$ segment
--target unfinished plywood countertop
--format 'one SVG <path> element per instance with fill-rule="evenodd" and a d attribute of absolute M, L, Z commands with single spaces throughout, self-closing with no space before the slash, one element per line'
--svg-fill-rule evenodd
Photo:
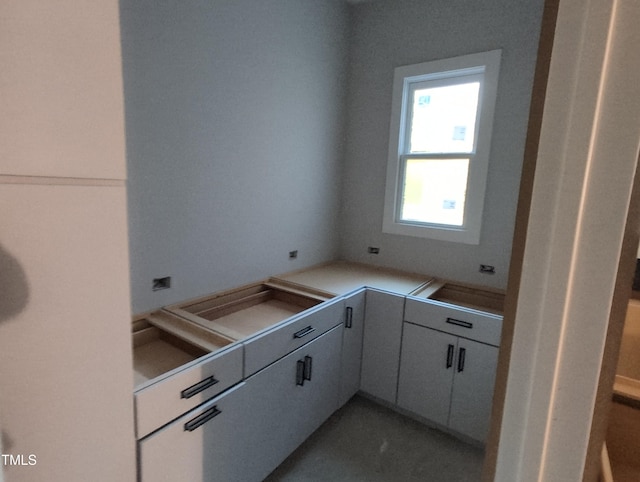
<path fill-rule="evenodd" d="M 337 261 L 298 271 L 275 276 L 272 280 L 303 289 L 311 288 L 332 296 L 343 295 L 364 286 L 406 295 L 430 283 L 434 278 L 427 275 L 422 275 L 357 263 L 341 261 Z"/>
<path fill-rule="evenodd" d="M 337 261 L 294 272 L 272 277 L 271 281 L 289 287 L 307 291 L 311 289 L 326 296 L 340 296 L 365 286 L 404 295 L 433 300 L 500 315 L 503 314 L 504 292 L 500 290 L 463 284 L 435 278 L 431 276 L 404 272 L 403 271 L 344 261 Z"/>

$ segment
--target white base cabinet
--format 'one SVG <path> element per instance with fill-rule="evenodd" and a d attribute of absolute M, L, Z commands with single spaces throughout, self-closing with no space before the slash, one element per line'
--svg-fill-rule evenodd
<path fill-rule="evenodd" d="M 363 289 L 345 298 L 345 308 L 344 325 L 342 345 L 342 354 L 339 399 L 339 406 L 343 406 L 360 388 L 360 381 L 364 324 L 365 310 L 365 290 Z"/>
<path fill-rule="evenodd" d="M 410 411 L 443 426 L 448 426 L 451 393 L 455 368 L 453 366 L 457 337 L 411 324 L 405 322 L 403 335 L 398 392 L 398 405 L 402 408 Z"/>
<path fill-rule="evenodd" d="M 249 409 L 249 400 L 246 383 L 241 383 L 198 408 L 189 412 L 165 427 L 138 442 L 139 464 L 139 482 L 214 481 L 247 481 L 244 461 L 247 455 L 246 444 L 246 428 L 243 424 Z"/>
<path fill-rule="evenodd" d="M 496 347 L 465 339 L 458 339 L 458 356 L 456 370 L 451 398 L 451 405 L 449 421 L 449 428 L 479 441 L 485 442 L 489 430 L 498 357 L 498 348 Z M 464 366 L 460 369 L 460 352 L 464 353 Z"/>
<path fill-rule="evenodd" d="M 245 449 L 246 455 L 241 464 L 244 471 L 244 482 L 261 481 L 282 462 L 338 408 L 338 397 L 340 366 L 340 354 L 342 339 L 342 326 L 340 325 L 298 349 L 246 380 L 249 398 L 248 411 L 242 423 L 251 431 Z"/>
<path fill-rule="evenodd" d="M 361 390 L 377 398 L 392 404 L 396 404 L 396 397 L 404 304 L 404 296 L 368 288 L 366 296 L 365 326 L 364 330 L 361 379 Z"/>
<path fill-rule="evenodd" d="M 138 442 L 140 482 L 171 481 L 244 482 L 261 481 L 272 471 L 338 408 L 339 371 L 342 329 L 340 325 L 284 357 L 258 373 Z"/>
<path fill-rule="evenodd" d="M 187 375 L 194 375 L 186 392 L 203 395 L 195 401 L 199 406 L 181 404 L 188 412 L 181 415 L 179 409 L 161 410 L 166 416 L 139 433 L 139 482 L 173 481 L 256 482 L 263 480 L 315 431 L 323 422 L 359 390 L 478 441 L 483 441 L 488 431 L 502 317 L 496 315 L 369 288 L 364 288 L 343 298 L 338 297 L 230 347 L 217 354 L 141 389 L 150 393 L 145 405 L 138 400 L 138 418 L 155 407 L 154 394 L 164 398 L 185 393 L 185 389 L 168 391 L 166 387 L 183 386 Z M 209 363 L 221 362 L 223 354 L 234 369 L 234 377 L 227 378 L 222 366 L 216 365 L 215 381 L 226 380 L 221 386 L 224 392 L 205 395 L 213 377 L 204 367 Z M 289 303 L 286 307 L 295 312 L 303 307 Z M 224 321 L 221 315 L 214 321 L 219 325 Z M 223 303 L 218 309 L 226 310 L 228 306 Z M 156 430 L 165 420 L 170 423 Z"/>
<path fill-rule="evenodd" d="M 480 442 L 485 441 L 489 428 L 498 355 L 499 334 L 502 318 L 496 315 L 470 310 L 460 309 L 440 303 L 433 303 L 408 299 L 406 305 L 398 388 L 398 406 Z M 481 342 L 467 338 L 472 336 Z"/>
<path fill-rule="evenodd" d="M 498 348 L 405 322 L 403 337 L 398 394 L 398 406 L 455 431 L 479 441 L 484 441 L 488 433 L 498 353 Z"/>

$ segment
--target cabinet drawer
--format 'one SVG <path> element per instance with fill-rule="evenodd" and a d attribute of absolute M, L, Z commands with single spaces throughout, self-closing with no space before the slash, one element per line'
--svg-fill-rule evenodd
<path fill-rule="evenodd" d="M 243 356 L 242 345 L 239 344 L 201 359 L 201 361 L 160 381 L 135 392 L 136 422 L 137 439 L 141 438 L 177 417 L 183 413 L 194 408 L 210 398 L 239 382 L 242 378 Z"/>
<path fill-rule="evenodd" d="M 407 298 L 405 306 L 405 321 L 489 344 L 499 347 L 502 324 L 502 316 L 482 312 L 459 307 L 445 303 L 429 300 L 422 300 Z"/>
<path fill-rule="evenodd" d="M 344 306 L 344 301 L 340 299 L 326 302 L 312 311 L 250 339 L 245 342 L 245 378 L 251 375 L 294 350 L 319 336 L 338 324 L 342 323 Z"/>
<path fill-rule="evenodd" d="M 237 482 L 257 479 L 247 478 L 244 462 L 251 454 L 246 453 L 245 447 L 248 433 L 244 420 L 247 414 L 247 396 L 245 383 L 240 383 L 229 391 L 211 400 L 195 410 L 189 412 L 155 433 L 138 442 L 139 460 L 139 478 L 140 482 L 171 481 L 211 481 L 215 480 Z"/>

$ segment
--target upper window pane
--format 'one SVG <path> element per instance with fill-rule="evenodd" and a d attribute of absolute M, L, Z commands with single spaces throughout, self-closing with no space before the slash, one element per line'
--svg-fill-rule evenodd
<path fill-rule="evenodd" d="M 474 149 L 476 119 L 477 113 L 480 82 L 470 82 L 444 86 L 412 89 L 411 110 L 408 117 L 410 123 L 409 130 L 409 153 L 471 153 Z"/>

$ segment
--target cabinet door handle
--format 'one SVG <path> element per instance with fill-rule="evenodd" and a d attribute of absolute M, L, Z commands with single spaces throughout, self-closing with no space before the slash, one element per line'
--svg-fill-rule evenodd
<path fill-rule="evenodd" d="M 305 377 L 305 361 L 301 360 L 299 360 L 298 362 L 297 360 L 296 375 L 296 385 L 301 386 L 303 386 Z"/>
<path fill-rule="evenodd" d="M 309 381 L 311 380 L 312 372 L 312 357 L 310 356 L 305 356 L 304 361 L 304 365 L 303 376 L 304 380 L 308 380 Z"/>
<path fill-rule="evenodd" d="M 192 432 L 209 421 L 217 416 L 223 412 L 216 407 L 218 406 L 214 406 L 201 414 L 189 421 L 184 424 L 184 430 Z"/>
<path fill-rule="evenodd" d="M 446 368 L 448 369 L 452 367 L 453 366 L 453 362 L 454 350 L 455 349 L 454 345 L 450 344 L 448 346 L 447 353 Z"/>
<path fill-rule="evenodd" d="M 296 339 L 302 338 L 311 333 L 315 331 L 315 328 L 314 328 L 310 326 L 306 326 L 308 327 L 302 329 L 295 333 L 294 333 L 293 337 Z"/>
<path fill-rule="evenodd" d="M 345 327 L 349 329 L 353 328 L 352 327 L 353 319 L 353 308 L 351 307 L 347 307 L 346 310 L 346 316 Z"/>
<path fill-rule="evenodd" d="M 181 398 L 187 399 L 192 397 L 201 392 L 214 385 L 220 382 L 213 377 L 215 376 L 210 376 L 197 383 L 181 391 Z"/>
<path fill-rule="evenodd" d="M 471 329 L 473 328 L 473 324 L 470 322 L 455 319 L 451 318 L 447 318 L 445 323 L 447 323 Z"/>
<path fill-rule="evenodd" d="M 461 373 L 464 369 L 466 352 L 466 349 L 462 348 L 459 349 L 458 360 L 458 367 L 457 371 Z"/>

